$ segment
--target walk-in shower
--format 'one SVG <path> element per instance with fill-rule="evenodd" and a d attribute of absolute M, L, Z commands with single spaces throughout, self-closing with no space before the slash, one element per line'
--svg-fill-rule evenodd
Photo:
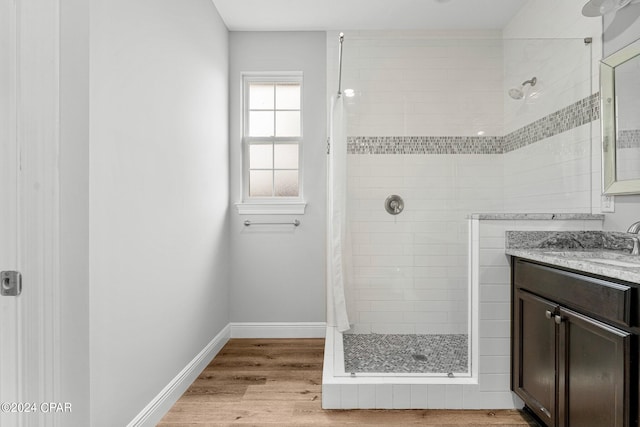
<path fill-rule="evenodd" d="M 454 202 L 442 197 L 443 185 L 429 190 L 428 182 L 441 181 L 444 175 L 441 164 L 424 164 L 425 157 L 408 155 L 404 150 L 419 146 L 421 141 L 406 141 L 408 123 L 402 122 L 385 124 L 386 115 L 405 115 L 410 89 L 402 86 L 402 75 L 407 71 L 400 71 L 400 89 L 394 93 L 391 85 L 385 87 L 366 81 L 366 74 L 374 75 L 366 66 L 347 60 L 343 63 L 345 36 L 342 32 L 338 38 L 337 74 L 338 90 L 331 100 L 330 200 L 330 270 L 333 322 L 336 326 L 336 365 L 344 376 L 411 376 L 446 379 L 471 377 L 470 294 L 466 270 L 466 233 L 459 228 L 464 225 L 464 215 Z M 357 37 L 348 44 L 357 58 L 368 48 L 379 49 L 375 41 Z M 360 87 L 353 99 L 344 99 L 342 87 L 343 82 Z M 386 127 L 381 135 L 372 128 L 364 131 L 366 124 Z M 431 196 L 442 201 L 430 206 Z M 440 39 L 433 47 L 448 45 Z M 381 74 L 391 77 L 391 69 Z M 389 111 L 375 114 L 376 109 Z M 501 42 L 488 41 L 488 46 Z M 362 149 L 364 156 L 356 155 Z"/>
<path fill-rule="evenodd" d="M 527 200 L 537 200 L 536 182 L 528 182 L 528 163 L 512 164 L 536 134 L 549 131 L 532 127 L 561 109 L 560 120 L 584 104 L 581 100 L 591 95 L 590 50 L 582 40 L 503 40 L 493 32 L 468 34 L 416 32 L 349 32 L 328 34 L 329 159 L 327 257 L 328 324 L 323 382 L 323 406 L 327 408 L 370 408 L 395 407 L 418 408 L 472 407 L 461 400 L 483 395 L 495 400 L 491 407 L 514 407 L 508 383 L 509 307 L 508 266 L 475 273 L 470 261 L 470 214 L 479 213 L 531 211 Z M 590 141 L 574 132 L 558 155 L 571 152 L 575 161 L 570 167 L 589 170 L 591 161 L 575 155 L 590 150 Z M 523 82 L 522 86 L 544 88 L 537 98 L 515 103 L 508 93 L 514 82 Z M 548 160 L 547 155 L 531 157 L 530 165 Z M 589 188 L 590 174 L 578 177 Z M 352 88 L 354 97 L 347 97 L 343 87 Z M 494 255 L 505 264 L 504 253 Z M 475 79 L 468 79 L 470 69 L 474 70 Z M 492 237 L 496 246 L 502 240 Z"/>

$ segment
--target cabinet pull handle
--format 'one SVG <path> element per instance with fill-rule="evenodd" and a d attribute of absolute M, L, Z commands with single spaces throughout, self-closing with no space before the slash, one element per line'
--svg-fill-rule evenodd
<path fill-rule="evenodd" d="M 547 319 L 551 319 L 552 317 L 552 312 L 548 310 L 545 311 L 545 316 Z"/>
<path fill-rule="evenodd" d="M 555 315 L 554 320 L 556 324 L 561 324 L 564 319 L 559 315 Z"/>

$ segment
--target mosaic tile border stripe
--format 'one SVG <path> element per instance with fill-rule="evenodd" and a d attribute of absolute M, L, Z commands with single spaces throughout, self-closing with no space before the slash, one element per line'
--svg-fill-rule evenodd
<path fill-rule="evenodd" d="M 598 92 L 504 136 L 415 136 L 399 137 L 351 136 L 347 138 L 347 154 L 503 154 L 526 146 L 596 120 L 600 117 L 600 96 Z M 640 143 L 640 134 L 630 137 Z"/>
<path fill-rule="evenodd" d="M 599 118 L 600 114 L 600 97 L 599 92 L 592 95 L 566 107 L 506 135 L 503 141 L 503 152 L 510 152 L 539 141 L 556 135 L 588 123 Z"/>
<path fill-rule="evenodd" d="M 633 148 L 640 148 L 640 130 L 620 130 L 616 139 L 616 149 Z"/>
<path fill-rule="evenodd" d="M 348 154 L 499 154 L 503 153 L 502 144 L 503 137 L 435 137 L 426 136 L 422 137 L 348 137 Z"/>

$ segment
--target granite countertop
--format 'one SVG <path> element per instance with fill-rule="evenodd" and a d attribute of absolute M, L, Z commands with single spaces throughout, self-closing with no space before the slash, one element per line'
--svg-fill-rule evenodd
<path fill-rule="evenodd" d="M 604 214 L 573 213 L 473 213 L 467 217 L 471 219 L 486 220 L 589 220 L 604 221 Z"/>
<path fill-rule="evenodd" d="M 640 256 L 631 254 L 633 242 L 630 235 L 626 233 L 595 231 L 582 231 L 578 232 L 568 231 L 557 232 L 533 231 L 507 231 L 506 240 L 506 254 L 584 272 L 636 283 L 640 283 Z"/>

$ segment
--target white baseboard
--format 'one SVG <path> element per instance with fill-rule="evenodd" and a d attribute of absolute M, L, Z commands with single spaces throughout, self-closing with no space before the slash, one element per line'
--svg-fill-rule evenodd
<path fill-rule="evenodd" d="M 244 322 L 240 323 L 231 323 L 231 338 L 324 338 L 326 333 L 326 322 L 265 322 L 257 323 Z"/>
<path fill-rule="evenodd" d="M 155 426 L 194 381 L 202 371 L 218 353 L 231 337 L 231 325 L 227 324 L 220 333 L 216 335 L 198 355 L 175 377 L 171 381 L 135 418 L 129 423 L 127 427 L 150 427 Z"/>

